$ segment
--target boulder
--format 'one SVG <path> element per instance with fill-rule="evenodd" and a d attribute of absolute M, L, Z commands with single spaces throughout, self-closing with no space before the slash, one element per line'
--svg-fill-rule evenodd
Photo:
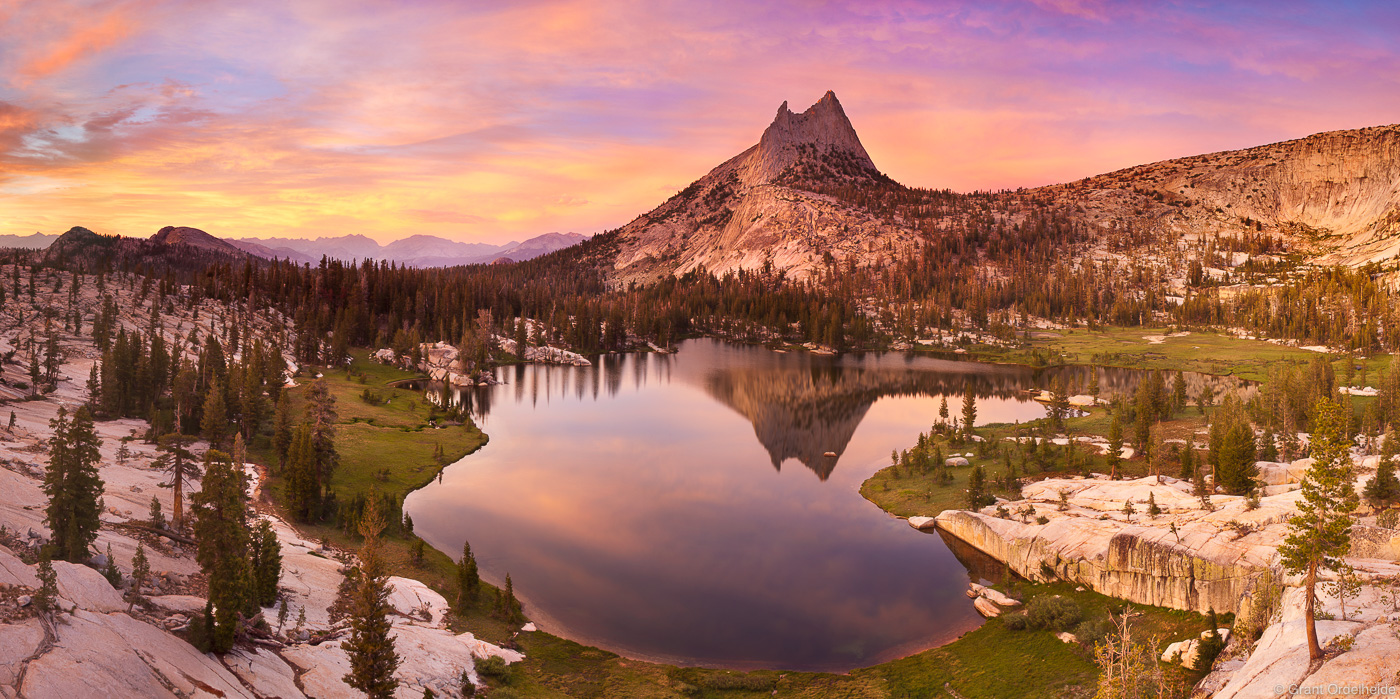
<path fill-rule="evenodd" d="M 1068 632 L 1057 632 L 1055 635 L 1057 639 L 1065 643 L 1070 644 L 1077 643 L 1078 641 L 1077 637 L 1072 633 Z"/>
<path fill-rule="evenodd" d="M 972 583 L 971 588 L 978 596 L 984 597 L 1001 606 L 1019 606 L 1021 602 L 1011 598 L 1000 592 L 992 588 L 975 583 Z"/>
<path fill-rule="evenodd" d="M 916 516 L 908 518 L 908 522 L 912 528 L 921 530 L 935 526 L 936 522 L 936 518 L 923 516 Z"/>
<path fill-rule="evenodd" d="M 974 608 L 985 617 L 989 618 L 998 617 L 1001 613 L 1001 609 L 995 604 L 984 597 L 978 596 L 973 600 Z"/>
<path fill-rule="evenodd" d="M 388 602 L 399 613 L 408 617 L 428 621 L 439 625 L 451 608 L 444 597 L 421 582 L 393 575 L 387 580 L 390 591 Z"/>
<path fill-rule="evenodd" d="M 63 606 L 98 612 L 113 612 L 126 610 L 128 605 L 119 592 L 113 588 L 103 575 L 89 567 L 56 560 L 52 565 L 55 571 L 59 597 L 72 604 Z"/>
<path fill-rule="evenodd" d="M 967 458 L 959 456 L 946 459 L 945 462 L 945 466 L 950 467 L 966 467 L 970 463 Z"/>
<path fill-rule="evenodd" d="M 1288 467 L 1288 483 L 1301 483 L 1304 479 L 1308 471 L 1314 463 L 1314 459 L 1310 458 L 1304 458 L 1292 462 Z"/>
<path fill-rule="evenodd" d="M 1259 461 L 1255 464 L 1258 471 L 1258 477 L 1266 486 L 1283 485 L 1289 483 L 1289 464 L 1285 463 L 1263 461 Z"/>
<path fill-rule="evenodd" d="M 1188 639 L 1170 644 L 1166 647 L 1161 657 L 1161 662 L 1175 663 L 1189 669 L 1194 668 L 1199 645 L 1199 639 Z"/>

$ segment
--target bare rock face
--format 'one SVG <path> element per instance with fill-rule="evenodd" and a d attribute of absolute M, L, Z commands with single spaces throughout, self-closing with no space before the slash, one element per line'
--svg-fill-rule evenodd
<path fill-rule="evenodd" d="M 225 655 L 222 660 L 225 666 L 235 674 L 259 697 L 275 697 L 293 699 L 304 696 L 295 682 L 295 671 L 284 661 L 272 651 L 261 649 L 246 650 L 238 648 Z"/>
<path fill-rule="evenodd" d="M 1133 218 L 1140 211 L 1139 224 L 1164 234 L 1261 232 L 1286 238 L 1320 238 L 1325 262 L 1356 264 L 1393 257 L 1400 248 L 1400 124 L 1315 134 L 1308 137 L 1241 150 L 1207 154 L 1143 165 L 1074 182 L 1037 189 L 1067 203 L 1086 203 L 1099 218 Z"/>
<path fill-rule="evenodd" d="M 131 697 L 222 696 L 227 697 L 249 696 L 238 679 L 216 660 L 199 652 L 183 640 L 122 614 L 101 614 L 79 610 L 59 629 L 59 639 L 53 648 L 28 665 L 20 695 L 31 698 L 69 699 L 88 696 Z"/>
<path fill-rule="evenodd" d="M 25 564 L 16 556 L 11 553 L 7 548 L 0 546 L 0 587 L 19 586 L 38 588 L 40 583 L 33 569 Z"/>
<path fill-rule="evenodd" d="M 766 184 L 775 181 L 801 158 L 834 154 L 840 157 L 844 156 L 858 166 L 872 171 L 876 169 L 834 93 L 829 90 L 818 102 L 800 114 L 792 113 L 786 101 L 780 106 L 773 122 L 764 132 L 758 145 L 745 154 L 751 153 L 741 168 L 740 181 L 747 186 Z"/>
<path fill-rule="evenodd" d="M 718 274 L 769 267 L 794 278 L 809 278 L 834 261 L 874 266 L 959 230 L 973 213 L 1010 227 L 1030 222 L 1027 212 L 1034 207 L 1052 208 L 1105 239 L 1128 227 L 1141 233 L 1143 247 L 1213 236 L 1268 237 L 1277 251 L 1301 252 L 1321 262 L 1357 265 L 1400 257 L 1400 124 L 1333 132 L 1243 150 L 1204 154 L 1142 165 L 1073 182 L 1011 192 L 963 194 L 909 189 L 878 172 L 835 95 L 829 92 L 808 110 L 794 114 L 784 102 L 756 145 L 715 168 L 658 207 L 622 227 L 612 239 L 611 272 L 614 282 L 648 281 L 701 269 Z M 921 201 L 917 211 L 892 206 L 893 200 Z M 1241 265 L 1250 255 L 1241 253 L 1228 264 Z"/>
<path fill-rule="evenodd" d="M 18 678 L 24 662 L 37 651 L 45 638 L 45 633 L 37 618 L 29 618 L 17 624 L 7 625 L 0 625 L 0 686 L 12 686 Z"/>
<path fill-rule="evenodd" d="M 822 192 L 843 187 L 893 184 L 876 169 L 834 93 L 829 92 L 803 113 L 793 113 L 784 102 L 757 144 L 719 166 L 652 211 L 637 218 L 619 231 L 615 275 L 620 280 L 647 280 L 702 268 L 717 273 L 769 266 L 796 279 L 808 276 L 823 265 L 828 255 L 835 260 L 873 254 L 887 244 L 903 249 L 915 240 L 914 232 Z"/>

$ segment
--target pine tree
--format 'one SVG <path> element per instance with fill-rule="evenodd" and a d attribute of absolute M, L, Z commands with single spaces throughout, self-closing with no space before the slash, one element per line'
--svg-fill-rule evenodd
<path fill-rule="evenodd" d="M 966 503 L 969 510 L 975 511 L 987 505 L 992 498 L 986 492 L 986 484 L 985 471 L 980 464 L 973 468 L 969 478 L 969 485 L 966 496 Z"/>
<path fill-rule="evenodd" d="M 1110 470 L 1110 478 L 1115 480 L 1119 478 L 1118 469 L 1122 461 L 1123 439 L 1123 432 L 1119 411 L 1115 411 L 1110 425 L 1109 440 L 1106 462 Z"/>
<path fill-rule="evenodd" d="M 250 437 L 256 433 L 265 415 L 265 400 L 263 396 L 262 372 L 253 370 L 252 367 L 245 367 L 243 374 L 244 381 L 240 391 L 242 426 L 241 434 Z"/>
<path fill-rule="evenodd" d="M 940 422 L 946 425 L 949 418 L 949 412 L 946 395 L 940 397 L 940 405 L 939 410 Z"/>
<path fill-rule="evenodd" d="M 285 469 L 293 438 L 293 416 L 287 392 L 283 390 L 278 398 L 274 419 L 275 424 L 274 437 L 274 444 L 278 458 L 278 473 Z"/>
<path fill-rule="evenodd" d="M 183 530 L 185 525 L 183 499 L 184 486 L 187 482 L 191 483 L 200 476 L 200 466 L 194 462 L 194 456 L 189 448 L 195 441 L 193 437 L 177 433 L 163 435 L 158 441 L 157 449 L 160 453 L 152 466 L 170 475 L 169 483 L 172 490 L 172 527 L 177 531 Z"/>
<path fill-rule="evenodd" d="M 50 462 L 42 488 L 50 500 L 46 511 L 46 523 L 53 535 L 52 544 L 54 556 L 72 562 L 80 562 L 88 558 L 88 547 L 95 541 L 100 522 L 104 485 L 98 471 L 100 441 L 86 407 L 80 407 L 69 422 L 65 408 L 60 407 L 57 417 L 49 422 L 54 434 L 50 440 Z"/>
<path fill-rule="evenodd" d="M 250 615 L 257 610 L 249 550 L 250 538 L 244 476 L 241 470 L 234 467 L 228 455 L 213 449 L 206 452 L 201 490 L 191 497 L 195 518 L 195 537 L 198 543 L 196 558 L 208 581 L 209 600 L 217 611 L 212 619 L 205 622 L 212 624 L 212 636 L 208 639 L 210 650 L 223 654 L 231 647 L 237 631 L 240 614 Z"/>
<path fill-rule="evenodd" d="M 116 563 L 110 543 L 108 543 L 105 556 L 106 563 L 101 572 L 113 588 L 121 588 L 122 575 Z"/>
<path fill-rule="evenodd" d="M 1195 450 L 1192 444 L 1188 443 L 1181 452 L 1180 457 L 1181 468 L 1179 476 L 1182 480 L 1195 481 L 1197 471 Z"/>
<path fill-rule="evenodd" d="M 1255 444 L 1252 431 L 1247 422 L 1237 422 L 1226 432 L 1221 444 L 1216 464 L 1217 484 L 1225 489 L 1227 493 L 1235 495 L 1246 495 L 1252 492 L 1256 487 L 1257 468 L 1255 464 Z"/>
<path fill-rule="evenodd" d="M 475 602 L 478 596 L 480 587 L 480 581 L 477 563 L 471 550 L 470 543 L 464 540 L 462 556 L 457 565 L 457 584 L 458 588 L 457 605 L 460 610 L 469 604 Z"/>
<path fill-rule="evenodd" d="M 1171 401 L 1172 414 L 1178 413 L 1186 406 L 1187 400 L 1187 388 L 1183 372 L 1179 370 L 1174 377 Z"/>
<path fill-rule="evenodd" d="M 1213 511 L 1214 507 L 1211 502 L 1212 487 L 1205 482 L 1205 475 L 1204 470 L 1196 467 L 1192 481 L 1193 487 L 1192 494 L 1200 499 L 1202 508 L 1208 511 Z"/>
<path fill-rule="evenodd" d="M 314 447 L 309 427 L 303 425 L 296 429 L 290 450 L 285 475 L 286 500 L 293 516 L 300 521 L 309 522 L 318 519 L 321 510 L 320 499 L 320 485 L 317 478 Z"/>
<path fill-rule="evenodd" d="M 1298 506 L 1299 513 L 1289 520 L 1290 533 L 1278 549 L 1285 569 L 1292 574 L 1304 574 L 1307 591 L 1305 599 L 1305 618 L 1310 659 L 1319 660 L 1323 656 L 1316 632 L 1315 595 L 1319 567 L 1336 567 L 1351 548 L 1351 520 L 1349 513 L 1356 509 L 1359 500 L 1354 487 L 1354 471 L 1345 434 L 1346 419 L 1339 405 L 1324 397 L 1316 403 L 1311 449 L 1314 462 L 1305 477 Z"/>
<path fill-rule="evenodd" d="M 1155 493 L 1150 493 L 1149 496 L 1148 507 L 1148 515 L 1154 518 L 1160 515 L 1162 511 L 1155 499 Z"/>
<path fill-rule="evenodd" d="M 307 392 L 309 403 L 307 410 L 307 420 L 310 424 L 311 441 L 315 454 L 315 482 L 318 487 L 323 487 L 330 483 L 332 475 L 338 463 L 338 456 L 334 444 L 337 414 L 335 407 L 336 401 L 323 380 L 317 379 L 309 384 Z"/>
<path fill-rule="evenodd" d="M 166 523 L 161 504 L 157 496 L 153 495 L 151 501 L 148 518 L 150 526 L 156 529 L 165 529 Z"/>
<path fill-rule="evenodd" d="M 507 572 L 504 585 L 497 597 L 497 614 L 502 618 L 513 623 L 523 622 L 523 608 L 513 592 L 513 582 L 511 576 Z"/>
<path fill-rule="evenodd" d="M 977 414 L 976 399 L 970 389 L 965 389 L 964 393 L 962 413 L 963 419 L 963 429 L 965 434 L 970 437 L 973 433 L 973 428 Z"/>
<path fill-rule="evenodd" d="M 203 405 L 203 414 L 200 424 L 202 436 L 210 442 L 211 446 L 216 447 L 221 444 L 227 434 L 228 426 L 227 410 L 224 389 L 221 383 L 215 381 L 210 386 Z M 212 344 L 217 347 L 217 342 Z"/>
<path fill-rule="evenodd" d="M 1098 376 L 1099 372 L 1097 366 L 1090 366 L 1090 382 L 1088 388 L 1088 393 L 1094 400 L 1095 404 L 1097 404 L 1101 389 Z"/>
<path fill-rule="evenodd" d="M 1382 441 L 1381 456 L 1377 466 L 1377 472 L 1364 489 L 1363 494 L 1372 507 L 1378 509 L 1387 507 L 1400 500 L 1400 482 L 1396 475 L 1396 459 L 1400 452 L 1400 443 L 1397 439 L 1394 430 L 1389 430 Z"/>
<path fill-rule="evenodd" d="M 138 547 L 132 561 L 132 578 L 131 597 L 133 600 L 140 599 L 142 586 L 150 575 L 150 570 L 148 558 L 143 543 L 138 542 Z"/>
<path fill-rule="evenodd" d="M 38 565 L 37 576 L 40 581 L 40 586 L 33 597 L 32 602 L 41 613 L 51 613 L 56 609 L 58 593 L 56 579 L 56 572 L 53 567 L 49 547 L 43 547 L 40 552 L 40 559 Z"/>
<path fill-rule="evenodd" d="M 343 679 L 349 685 L 364 692 L 372 699 L 386 699 L 392 696 L 399 681 L 392 676 L 400 663 L 390 631 L 387 572 L 379 550 L 379 537 L 385 527 L 385 520 L 380 511 L 378 495 L 372 490 L 359 529 L 365 541 L 360 553 L 360 573 L 353 594 L 350 613 L 350 638 L 341 644 L 350 659 L 351 671 Z"/>
<path fill-rule="evenodd" d="M 282 559 L 279 542 L 270 522 L 265 519 L 260 521 L 250 540 L 250 548 L 253 577 L 253 586 L 258 605 L 264 607 L 269 606 L 277 600 L 278 587 L 282 566 Z"/>
<path fill-rule="evenodd" d="M 1049 416 L 1057 432 L 1063 432 L 1065 427 L 1065 418 L 1069 414 L 1070 406 L 1062 376 L 1056 376 L 1051 385 L 1051 396 L 1049 404 Z"/>

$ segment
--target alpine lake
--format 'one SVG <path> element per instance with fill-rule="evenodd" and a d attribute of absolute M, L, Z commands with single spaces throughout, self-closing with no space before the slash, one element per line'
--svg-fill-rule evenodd
<path fill-rule="evenodd" d="M 421 537 L 440 550 L 457 553 L 468 539 L 486 580 L 501 585 L 508 573 L 526 612 L 542 630 L 634 658 L 681 665 L 845 672 L 947 643 L 982 623 L 965 591 L 990 560 L 931 531 L 925 533 L 882 511 L 859 494 L 860 484 L 937 423 L 944 396 L 952 416 L 959 415 L 965 391 L 977 396 L 977 424 L 1023 422 L 1046 414 L 1027 390 L 1044 389 L 1061 373 L 1069 385 L 1088 386 L 1090 367 L 1035 368 L 942 359 L 900 352 L 817 355 L 699 339 L 682 342 L 675 352 L 591 356 L 592 366 L 514 365 L 496 369 L 500 386 L 454 389 L 448 399 L 463 402 L 491 440 L 482 449 L 445 469 L 438 481 L 411 494 L 404 505 Z M 1144 373 L 1125 369 L 1098 369 L 1104 394 L 1130 394 Z"/>

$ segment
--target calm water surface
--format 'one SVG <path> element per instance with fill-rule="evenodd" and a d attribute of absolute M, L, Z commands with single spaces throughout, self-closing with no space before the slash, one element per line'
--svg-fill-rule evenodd
<path fill-rule="evenodd" d="M 611 355 L 595 358 L 593 367 L 524 365 L 499 369 L 502 386 L 467 391 L 490 444 L 444 471 L 441 481 L 412 494 L 406 504 L 419 534 L 438 549 L 456 553 L 469 538 L 486 580 L 500 584 L 508 572 L 529 616 L 553 633 L 633 657 L 688 665 L 840 671 L 866 666 L 948 642 L 982 622 L 964 593 L 970 574 L 938 536 L 914 530 L 859 496 L 859 484 L 935 422 L 941 396 L 947 395 L 951 414 L 959 415 L 964 385 L 978 396 L 978 423 L 1028 420 L 1045 413 L 1019 389 L 1049 386 L 1052 375 L 1026 368 L 917 358 L 895 353 L 822 357 L 693 339 L 673 355 Z M 1105 392 L 1130 379 L 1123 372 L 1100 375 Z"/>

